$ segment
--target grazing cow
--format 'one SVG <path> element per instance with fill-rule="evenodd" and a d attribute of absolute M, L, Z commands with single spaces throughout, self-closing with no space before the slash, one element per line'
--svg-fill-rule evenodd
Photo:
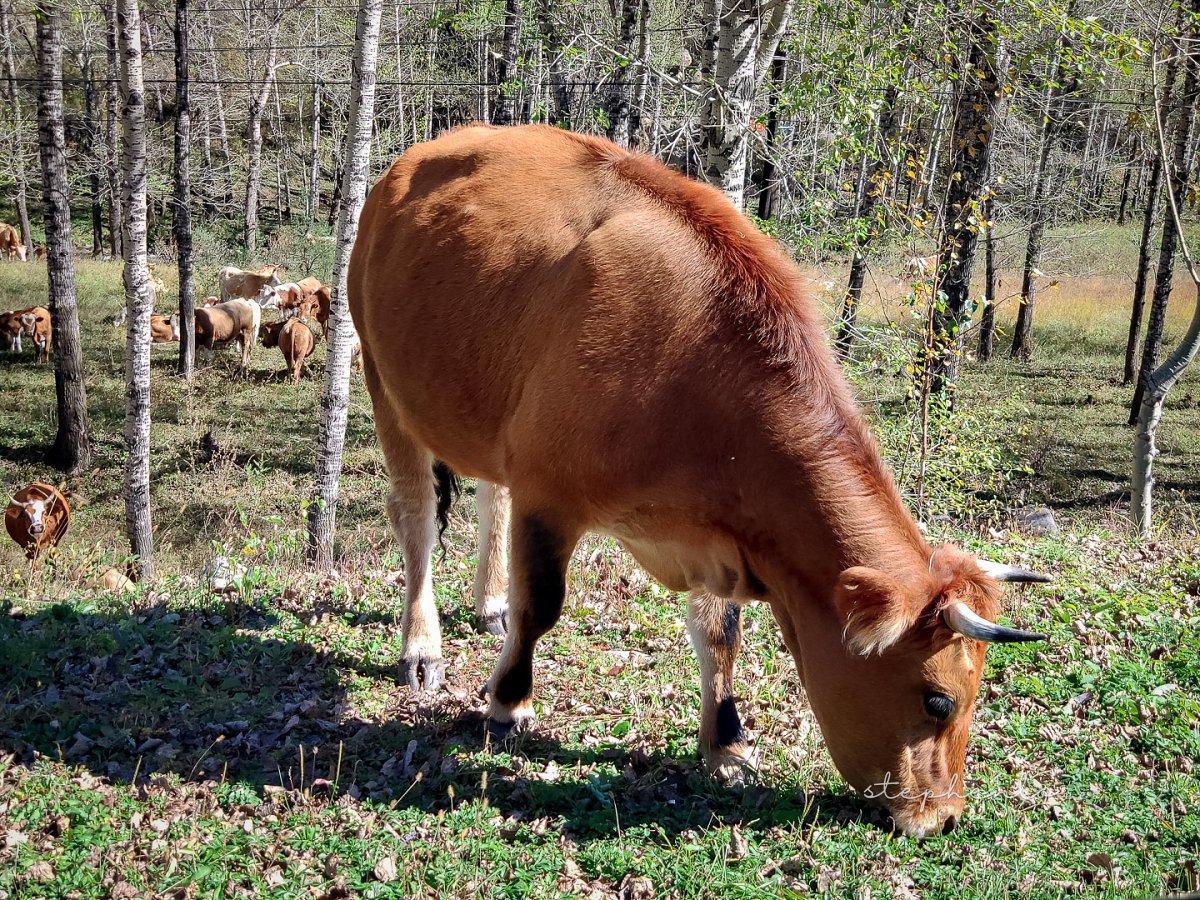
<path fill-rule="evenodd" d="M 27 246 L 22 242 L 19 230 L 9 224 L 0 222 L 0 256 L 15 258 L 25 262 L 27 258 Z"/>
<path fill-rule="evenodd" d="M 180 340 L 179 317 L 177 313 L 169 316 L 158 314 L 151 314 L 150 325 L 152 343 L 178 342 Z"/>
<path fill-rule="evenodd" d="M 219 273 L 220 298 L 222 302 L 234 299 L 242 299 L 254 302 L 265 285 L 276 286 L 281 283 L 277 273 L 278 265 L 267 265 L 255 271 L 248 271 L 229 266 L 222 268 Z"/>
<path fill-rule="evenodd" d="M 995 624 L 1001 592 L 994 577 L 1039 578 L 1007 567 L 985 568 L 958 548 L 928 546 L 892 481 L 823 335 L 821 314 L 802 292 L 797 266 L 715 189 L 690 181 L 652 159 L 599 139 L 543 126 L 465 127 L 407 151 L 368 195 L 350 265 L 348 295 L 363 346 L 366 380 L 392 488 L 387 510 L 406 559 L 402 670 L 411 687 L 438 685 L 445 671 L 429 560 L 451 497 L 452 471 L 479 479 L 480 548 L 475 607 L 491 631 L 507 625 L 505 645 L 488 684 L 492 729 L 497 738 L 531 721 L 534 644 L 560 617 L 572 549 L 585 531 L 614 535 L 649 573 L 673 591 L 689 591 L 688 624 L 701 669 L 701 750 L 720 773 L 749 755 L 734 701 L 733 669 L 741 638 L 741 604 L 758 598 L 770 603 L 836 765 L 851 785 L 886 804 L 901 831 L 921 837 L 952 828 L 963 810 L 963 760 L 987 642 L 1040 639 Z M 511 557 L 503 544 L 511 521 Z"/>
<path fill-rule="evenodd" d="M 294 317 L 283 321 L 269 324 L 263 327 L 263 347 L 279 347 L 284 358 L 287 371 L 293 384 L 298 384 L 302 374 L 305 359 L 312 354 L 314 346 L 314 337 L 312 332 L 302 320 Z"/>
<path fill-rule="evenodd" d="M 259 332 L 261 320 L 261 308 L 256 302 L 237 299 L 210 306 L 203 306 L 195 310 L 195 346 L 207 351 L 206 365 L 212 364 L 213 347 L 223 347 L 235 340 L 240 346 L 241 354 L 239 370 L 243 376 L 248 374 L 251 354 Z"/>
<path fill-rule="evenodd" d="M 42 361 L 49 362 L 53 336 L 51 315 L 48 309 L 41 307 L 33 307 L 20 313 L 20 318 L 24 334 L 29 336 L 34 346 L 35 361 L 40 356 Z"/>
<path fill-rule="evenodd" d="M 906 261 L 903 268 L 904 277 L 924 279 L 930 277 L 937 269 L 938 257 L 936 254 L 928 257 L 913 257 Z"/>
<path fill-rule="evenodd" d="M 64 495 L 53 486 L 38 482 L 34 482 L 19 490 L 11 497 L 5 512 L 5 524 L 8 534 L 23 550 L 28 559 L 36 565 L 40 563 L 44 554 L 58 544 L 68 529 L 70 520 L 70 508 Z"/>

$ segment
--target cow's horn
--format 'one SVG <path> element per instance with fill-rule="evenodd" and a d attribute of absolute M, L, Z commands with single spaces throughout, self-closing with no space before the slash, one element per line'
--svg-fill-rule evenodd
<path fill-rule="evenodd" d="M 997 581 L 1025 583 L 1047 583 L 1052 581 L 1052 576 L 1033 572 L 1004 564 L 992 562 L 987 560 L 976 559 L 978 566 L 987 574 Z"/>
<path fill-rule="evenodd" d="M 943 609 L 941 614 L 944 622 L 951 630 L 968 637 L 984 641 L 998 643 L 1015 643 L 1047 640 L 1047 636 L 1043 634 L 1021 631 L 996 624 L 981 617 L 962 602 L 954 602 Z"/>

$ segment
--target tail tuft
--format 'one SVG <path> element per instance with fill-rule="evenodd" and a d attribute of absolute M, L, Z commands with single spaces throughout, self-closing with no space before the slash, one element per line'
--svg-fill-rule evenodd
<path fill-rule="evenodd" d="M 458 478 L 448 465 L 440 461 L 435 461 L 433 465 L 437 501 L 436 506 L 436 519 L 438 527 L 438 535 L 439 545 L 444 556 L 446 552 L 444 540 L 444 534 L 449 524 L 448 519 L 450 509 L 461 492 L 461 486 Z"/>

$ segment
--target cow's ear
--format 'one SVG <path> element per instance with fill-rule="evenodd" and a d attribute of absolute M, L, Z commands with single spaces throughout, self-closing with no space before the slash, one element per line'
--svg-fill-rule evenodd
<path fill-rule="evenodd" d="M 841 572 L 835 590 L 835 606 L 840 620 L 844 626 L 844 639 L 850 649 L 863 655 L 882 652 L 896 643 L 915 622 L 917 614 L 905 588 L 887 573 L 867 567 L 854 567 Z"/>

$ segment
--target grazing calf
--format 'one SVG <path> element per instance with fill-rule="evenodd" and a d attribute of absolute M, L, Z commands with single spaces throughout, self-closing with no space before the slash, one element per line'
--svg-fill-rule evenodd
<path fill-rule="evenodd" d="M 20 232 L 14 226 L 0 222 L 0 256 L 15 258 L 25 262 L 27 258 L 27 247 L 21 240 Z"/>
<path fill-rule="evenodd" d="M 926 256 L 928 257 L 913 257 L 906 261 L 902 270 L 904 277 L 925 279 L 929 277 L 936 271 L 938 263 L 938 255 Z"/>
<path fill-rule="evenodd" d="M 305 359 L 312 354 L 315 343 L 313 333 L 305 323 L 298 318 L 294 318 L 266 325 L 263 330 L 263 347 L 279 347 L 284 358 L 287 371 L 293 384 L 298 384 L 302 374 Z"/>
<path fill-rule="evenodd" d="M 167 316 L 159 314 L 152 314 L 150 326 L 152 343 L 176 342 L 180 341 L 179 320 L 178 313 Z"/>
<path fill-rule="evenodd" d="M 268 265 L 254 271 L 242 270 L 232 266 L 221 268 L 218 278 L 220 291 L 220 298 L 222 302 L 234 299 L 242 299 L 254 302 L 265 286 L 276 286 L 281 283 L 277 273 L 279 265 Z"/>
<path fill-rule="evenodd" d="M 38 482 L 34 482 L 19 490 L 11 498 L 5 512 L 5 524 L 8 535 L 23 549 L 29 561 L 38 564 L 45 553 L 57 545 L 68 529 L 70 520 L 70 508 L 64 495 L 53 486 Z"/>
<path fill-rule="evenodd" d="M 251 355 L 259 331 L 261 319 L 261 309 L 256 302 L 236 299 L 211 306 L 203 306 L 195 310 L 196 347 L 205 349 L 207 354 L 206 365 L 212 364 L 213 347 L 222 347 L 234 341 L 240 345 L 241 355 L 239 370 L 243 376 L 248 374 Z"/>
<path fill-rule="evenodd" d="M 1027 641 L 1041 637 L 997 626 L 1000 589 L 993 577 L 1036 578 L 1004 567 L 985 567 L 958 548 L 929 546 L 892 481 L 825 338 L 820 312 L 803 293 L 798 267 L 717 191 L 607 141 L 544 126 L 496 128 L 475 125 L 410 148 L 373 187 L 364 207 L 349 270 L 348 299 L 363 345 L 366 380 L 392 489 L 387 510 L 405 556 L 402 669 L 410 685 L 434 686 L 445 671 L 429 563 L 451 496 L 452 471 L 479 479 L 480 549 L 475 602 L 486 624 L 503 624 L 507 584 L 507 636 L 488 686 L 493 733 L 499 738 L 533 720 L 534 646 L 561 616 L 572 549 L 586 531 L 612 535 L 666 588 L 689 592 L 688 621 L 701 672 L 701 750 L 718 772 L 747 759 L 749 751 L 736 710 L 733 670 L 741 639 L 741 605 L 758 598 L 770 604 L 836 766 L 852 786 L 887 805 L 902 832 L 921 837 L 953 828 L 962 812 L 966 745 L 988 641 Z M 511 521 L 511 555 L 503 546 Z"/>

